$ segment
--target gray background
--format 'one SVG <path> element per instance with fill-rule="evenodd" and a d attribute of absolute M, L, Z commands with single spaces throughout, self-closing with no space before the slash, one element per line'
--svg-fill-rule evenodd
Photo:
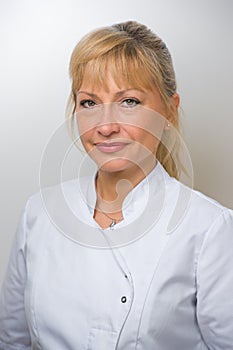
<path fill-rule="evenodd" d="M 1 205 L 0 236 L 0 283 L 3 277 L 13 237 L 21 211 L 27 198 L 39 189 L 38 177 L 40 160 L 44 147 L 50 136 L 64 119 L 65 106 L 69 92 L 68 64 L 70 55 L 76 42 L 87 32 L 97 27 L 129 19 L 140 21 L 150 27 L 164 39 L 172 53 L 178 81 L 178 90 L 181 96 L 182 116 L 187 145 L 192 159 L 195 178 L 195 188 L 216 199 L 227 206 L 233 208 L 233 191 L 232 187 L 233 171 L 232 157 L 233 143 L 233 124 L 232 111 L 233 89 L 233 71 L 232 67 L 233 57 L 233 0 L 145 0 L 141 2 L 133 0 L 107 0 L 91 1 L 69 0 L 9 0 L 0 2 L 0 40 L 1 48 L 0 63 L 1 77 L 0 81 L 1 117 L 0 137 L 1 167 L 0 197 Z"/>

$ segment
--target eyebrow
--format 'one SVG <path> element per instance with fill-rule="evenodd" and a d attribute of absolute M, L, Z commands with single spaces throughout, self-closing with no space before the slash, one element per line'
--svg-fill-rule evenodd
<path fill-rule="evenodd" d="M 114 94 L 116 95 L 113 96 L 118 97 L 120 97 L 126 93 L 126 92 L 133 91 L 133 90 L 138 91 L 144 94 L 146 93 L 142 90 L 135 88 L 132 88 L 128 89 L 122 90 Z M 97 98 L 98 98 L 98 95 L 97 95 L 93 93 L 91 93 L 87 91 L 81 91 L 83 90 L 79 91 L 78 91 L 77 95 L 82 94 L 80 93 L 84 93 L 90 96 L 90 97 Z"/>

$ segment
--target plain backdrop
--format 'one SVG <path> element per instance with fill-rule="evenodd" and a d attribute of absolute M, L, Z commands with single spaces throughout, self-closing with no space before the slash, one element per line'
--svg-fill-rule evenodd
<path fill-rule="evenodd" d="M 0 282 L 2 280 L 20 213 L 28 197 L 39 189 L 38 176 L 41 156 L 45 145 L 52 133 L 64 119 L 65 108 L 70 86 L 68 74 L 68 64 L 71 52 L 79 39 L 87 32 L 98 27 L 131 19 L 144 23 L 163 38 L 172 53 L 178 84 L 178 91 L 181 96 L 182 115 L 186 142 L 191 156 L 195 178 L 194 187 L 233 209 L 233 191 L 232 187 L 233 171 L 232 153 L 233 147 L 233 119 L 232 112 L 233 90 L 233 0 L 146 0 L 142 1 L 130 0 L 106 0 L 92 1 L 70 0 L 5 0 L 0 3 L 0 42 L 1 46 L 0 63 L 0 114 L 1 118 L 0 135 L 1 168 L 0 197 L 1 206 L 0 217 Z"/>

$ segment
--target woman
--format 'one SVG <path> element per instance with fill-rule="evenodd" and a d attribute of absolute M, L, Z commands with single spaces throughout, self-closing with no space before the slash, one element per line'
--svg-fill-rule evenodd
<path fill-rule="evenodd" d="M 72 55 L 70 65 L 72 88 L 69 106 L 72 115 L 71 130 L 77 125 L 82 143 L 87 153 L 96 162 L 98 169 L 94 176 L 82 178 L 72 181 L 62 184 L 70 210 L 78 220 L 72 224 L 67 210 L 59 205 L 60 193 L 57 187 L 47 189 L 43 195 L 32 196 L 27 203 L 20 222 L 2 289 L 0 309 L 0 348 L 4 350 L 23 349 L 89 349 L 93 350 L 128 349 L 166 350 L 183 349 L 192 350 L 201 349 L 228 350 L 233 349 L 233 257 L 232 253 L 233 237 L 233 212 L 199 193 L 188 189 L 177 180 L 181 169 L 179 158 L 178 116 L 179 96 L 176 91 L 175 77 L 170 55 L 164 42 L 143 25 L 135 22 L 127 22 L 96 30 L 89 34 L 78 43 Z"/>

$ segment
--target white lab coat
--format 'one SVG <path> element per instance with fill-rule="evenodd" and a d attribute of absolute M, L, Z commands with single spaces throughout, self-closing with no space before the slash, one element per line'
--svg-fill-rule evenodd
<path fill-rule="evenodd" d="M 82 179 L 80 188 L 76 180 L 62 184 L 70 209 L 79 217 L 80 227 L 77 223 L 77 237 L 67 224 L 66 213 L 61 213 L 55 188 L 46 190 L 46 199 L 42 200 L 40 194 L 35 195 L 30 198 L 22 215 L 16 236 L 2 289 L 0 305 L 0 350 L 116 350 L 221 350 L 233 350 L 233 216 L 232 211 L 223 207 L 214 201 L 195 191 L 190 191 L 174 179 L 169 177 L 159 163 L 154 170 L 134 190 L 124 206 L 124 221 L 116 225 L 114 230 L 101 230 L 93 219 L 93 206 L 95 202 L 94 177 Z M 102 241 L 95 240 L 95 235 L 101 237 Z M 103 242 L 114 245 L 107 248 Z M 88 237 L 89 227 L 93 235 Z"/>

